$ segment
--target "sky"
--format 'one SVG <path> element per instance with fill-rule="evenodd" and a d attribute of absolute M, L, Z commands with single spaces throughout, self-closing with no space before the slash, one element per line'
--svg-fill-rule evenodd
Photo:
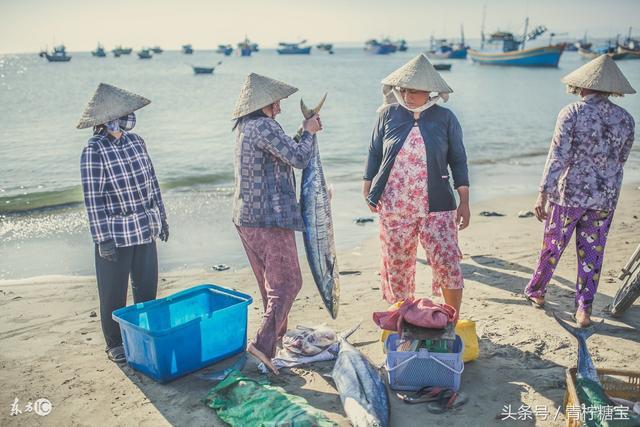
<path fill-rule="evenodd" d="M 235 44 L 247 35 L 263 47 L 273 47 L 280 41 L 297 41 L 345 43 L 360 46 L 367 39 L 388 36 L 394 39 L 425 40 L 431 36 L 452 38 L 460 35 L 460 25 L 464 25 L 466 38 L 479 38 L 484 5 L 486 4 L 486 30 L 522 31 L 525 16 L 529 16 L 532 25 L 545 25 L 555 33 L 568 33 L 568 37 L 581 37 L 587 29 L 590 36 L 603 38 L 627 33 L 629 27 L 635 25 L 634 34 L 640 38 L 640 0 L 437 0 L 253 0 L 233 1 L 203 0 L 115 0 L 105 1 L 83 0 L 0 0 L 0 53 L 36 52 L 55 43 L 64 43 L 69 51 L 86 51 L 94 49 L 99 41 L 108 48 L 120 44 L 137 48 L 144 46 L 159 45 L 166 49 L 178 49 L 182 44 L 191 43 L 197 49 L 207 49 L 228 43 Z"/>

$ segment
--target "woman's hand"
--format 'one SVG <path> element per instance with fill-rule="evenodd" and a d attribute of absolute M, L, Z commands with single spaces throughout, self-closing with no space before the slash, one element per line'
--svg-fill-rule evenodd
<path fill-rule="evenodd" d="M 470 207 L 468 202 L 466 203 L 460 203 L 457 209 L 456 218 L 456 223 L 460 229 L 458 230 L 463 230 L 469 226 L 471 213 L 470 212 Z"/>
<path fill-rule="evenodd" d="M 545 221 L 548 216 L 547 201 L 547 193 L 540 192 L 534 206 L 534 212 L 537 219 L 541 222 Z"/>
<path fill-rule="evenodd" d="M 318 114 L 315 115 L 308 119 L 303 121 L 303 129 L 313 135 L 322 129 L 322 124 L 321 126 L 320 118 Z"/>
<path fill-rule="evenodd" d="M 379 212 L 379 208 L 378 206 L 374 206 L 369 203 L 368 198 L 369 195 L 372 182 L 369 180 L 364 180 L 363 183 L 362 190 L 365 201 L 365 202 L 372 213 L 377 213 Z"/>

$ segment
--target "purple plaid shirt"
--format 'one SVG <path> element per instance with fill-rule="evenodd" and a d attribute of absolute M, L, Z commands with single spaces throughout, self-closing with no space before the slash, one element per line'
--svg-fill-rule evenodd
<path fill-rule="evenodd" d="M 103 130 L 90 139 L 81 156 L 81 174 L 85 205 L 87 210 L 92 238 L 97 243 L 113 240 L 118 248 L 148 243 L 157 238 L 161 228 L 161 222 L 166 216 L 156 175 L 151 161 L 142 138 L 133 133 L 126 132 L 117 140 Z"/>
<path fill-rule="evenodd" d="M 634 139 L 634 120 L 628 112 L 605 97 L 598 95 L 589 95 L 583 99 L 567 106 L 560 111 L 540 187 L 540 191 L 548 194 L 551 202 L 563 206 L 599 210 L 610 210 L 615 209 L 622 183 L 624 165 L 630 153 Z"/>
<path fill-rule="evenodd" d="M 233 212 L 233 221 L 237 226 L 250 227 L 274 227 L 285 228 L 302 231 L 303 223 L 299 204 L 296 196 L 294 168 L 302 169 L 307 165 L 313 153 L 314 139 L 310 133 L 303 131 L 299 144 L 286 135 L 278 123 L 270 118 L 263 117 L 252 119 L 245 119 L 239 126 L 236 148 L 235 171 L 235 190 Z"/>

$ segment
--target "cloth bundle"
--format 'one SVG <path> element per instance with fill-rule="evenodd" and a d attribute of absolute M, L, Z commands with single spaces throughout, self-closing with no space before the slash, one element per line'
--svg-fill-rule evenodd
<path fill-rule="evenodd" d="M 457 318 L 457 312 L 453 307 L 447 304 L 438 304 L 426 298 L 414 299 L 416 298 L 410 298 L 403 301 L 402 304 L 391 306 L 386 312 L 373 312 L 373 320 L 381 329 L 401 332 L 403 323 L 405 322 L 418 327 L 436 329 L 443 329 Z"/>

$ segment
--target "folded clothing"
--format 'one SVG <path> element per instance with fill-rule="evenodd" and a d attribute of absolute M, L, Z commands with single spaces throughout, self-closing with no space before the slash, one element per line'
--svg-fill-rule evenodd
<path fill-rule="evenodd" d="M 398 306 L 394 305 L 384 312 L 373 312 L 373 318 L 374 322 L 383 329 L 401 332 L 403 323 L 405 322 L 418 327 L 438 329 L 443 329 L 457 318 L 457 311 L 451 306 L 447 304 L 441 304 L 435 303 L 427 298 L 414 299 L 413 297 L 405 300 Z"/>

